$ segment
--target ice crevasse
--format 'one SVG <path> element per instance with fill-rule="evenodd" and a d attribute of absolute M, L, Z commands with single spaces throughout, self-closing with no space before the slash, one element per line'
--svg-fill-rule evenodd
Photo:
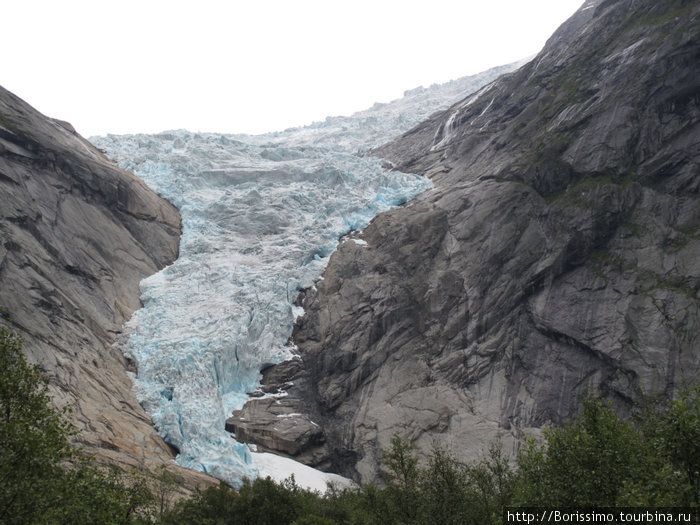
<path fill-rule="evenodd" d="M 290 465 L 264 455 L 252 455 L 246 445 L 236 442 L 224 429 L 226 417 L 247 400 L 247 393 L 257 389 L 261 367 L 287 359 L 294 350 L 286 345 L 299 309 L 293 306 L 299 290 L 314 285 L 342 234 L 363 229 L 376 214 L 408 201 L 432 185 L 426 178 L 383 169 L 381 160 L 358 154 L 387 141 L 483 87 L 503 73 L 519 67 L 523 61 L 446 83 L 406 92 L 404 97 L 348 116 L 332 117 L 311 125 L 258 136 L 210 134 L 176 131 L 159 134 L 97 137 L 90 139 L 123 167 L 133 171 L 180 209 L 184 225 L 177 262 L 141 283 L 143 306 L 126 325 L 120 345 L 125 354 L 136 362 L 139 374 L 133 378 L 136 393 L 163 437 L 180 451 L 177 460 L 183 466 L 206 471 L 235 485 L 246 477 L 290 472 Z"/>
<path fill-rule="evenodd" d="M 287 345 L 298 310 L 293 304 L 301 289 L 314 285 L 342 234 L 365 227 L 376 214 L 409 200 L 432 184 L 425 178 L 383 169 L 379 159 L 353 154 L 348 147 L 305 143 L 303 128 L 269 136 L 248 137 L 175 131 L 156 135 L 109 136 L 91 139 L 123 167 L 131 170 L 179 208 L 184 224 L 178 261 L 141 283 L 143 305 L 127 324 L 120 344 L 125 354 L 136 362 L 139 373 L 133 378 L 136 394 L 164 439 L 179 449 L 178 464 L 203 471 L 234 484 L 261 473 L 246 444 L 238 443 L 224 430 L 226 417 L 247 400 L 247 394 L 258 387 L 261 367 L 288 359 L 293 349 Z"/>

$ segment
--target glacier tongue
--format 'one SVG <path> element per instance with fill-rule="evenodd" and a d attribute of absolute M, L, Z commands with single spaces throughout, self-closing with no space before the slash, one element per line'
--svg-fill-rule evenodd
<path fill-rule="evenodd" d="M 268 144 L 245 143 L 226 136 L 179 131 L 153 136 L 111 136 L 94 142 L 179 207 L 184 221 L 179 260 L 141 283 L 144 307 L 136 312 L 125 328 L 123 351 L 138 364 L 135 391 L 163 437 L 180 450 L 178 461 L 183 466 L 199 469 L 234 483 L 257 474 L 247 447 L 238 443 L 224 430 L 226 418 L 234 408 L 239 408 L 257 387 L 262 366 L 289 358 L 291 349 L 286 345 L 298 310 L 292 305 L 300 289 L 313 285 L 342 234 L 363 228 L 377 213 L 405 202 L 431 185 L 425 178 L 382 169 L 379 159 L 358 156 L 334 149 L 306 147 L 297 148 Z"/>
<path fill-rule="evenodd" d="M 127 323 L 121 343 L 123 352 L 137 363 L 139 375 L 133 379 L 136 393 L 164 439 L 179 449 L 178 464 L 205 471 L 234 484 L 259 474 L 257 464 L 266 476 L 269 462 L 254 461 L 246 445 L 236 442 L 224 429 L 227 416 L 246 401 L 247 393 L 257 389 L 262 366 L 286 360 L 293 350 L 286 345 L 300 309 L 292 305 L 300 289 L 311 286 L 319 278 L 341 234 L 364 228 L 376 214 L 405 202 L 432 185 L 425 178 L 383 169 L 379 159 L 354 155 L 382 143 L 518 65 L 514 64 L 441 85 L 407 92 L 405 98 L 345 117 L 332 117 L 310 126 L 257 136 L 209 134 L 176 131 L 153 135 L 93 137 L 92 141 L 125 168 L 130 169 L 180 209 L 184 225 L 178 261 L 141 283 L 143 307 Z"/>

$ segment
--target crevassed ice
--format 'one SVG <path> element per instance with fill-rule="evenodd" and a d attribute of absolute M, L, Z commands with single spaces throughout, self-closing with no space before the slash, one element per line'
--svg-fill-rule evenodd
<path fill-rule="evenodd" d="M 308 287 L 319 277 L 341 234 L 364 228 L 376 214 L 403 203 L 432 185 L 426 178 L 382 170 L 379 159 L 354 155 L 384 142 L 492 80 L 514 64 L 439 86 L 407 92 L 405 98 L 345 117 L 332 117 L 310 126 L 257 136 L 236 136 L 176 131 L 153 135 L 95 137 L 90 140 L 178 207 L 184 223 L 179 258 L 175 263 L 141 283 L 143 307 L 127 323 L 121 343 L 123 352 L 137 363 L 139 376 L 134 379 L 136 394 L 166 441 L 179 448 L 178 464 L 203 471 L 235 484 L 258 473 L 247 446 L 236 442 L 224 429 L 226 417 L 247 400 L 247 393 L 257 389 L 262 366 L 289 358 L 291 350 L 286 344 L 300 309 L 292 305 L 300 289 Z"/>
<path fill-rule="evenodd" d="M 407 201 L 431 185 L 424 177 L 382 170 L 379 159 L 360 157 L 335 150 L 248 144 L 223 136 L 179 131 L 155 136 L 121 136 L 95 140 L 99 146 L 145 180 L 155 190 L 178 206 L 184 220 L 179 259 L 172 265 L 141 283 L 143 306 L 126 325 L 123 351 L 137 363 L 136 393 L 164 439 L 181 450 L 177 460 L 183 466 L 202 470 L 234 483 L 256 475 L 247 446 L 235 442 L 224 429 L 226 417 L 247 400 L 247 393 L 257 389 L 262 366 L 289 358 L 291 349 L 286 345 L 299 310 L 292 305 L 300 289 L 311 286 L 320 275 L 341 234 L 365 227 L 377 213 Z"/>

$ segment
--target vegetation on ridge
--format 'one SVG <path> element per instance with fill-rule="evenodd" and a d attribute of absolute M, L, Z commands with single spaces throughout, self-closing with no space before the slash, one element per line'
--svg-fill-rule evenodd
<path fill-rule="evenodd" d="M 222 483 L 168 508 L 162 488 L 173 481 L 165 476 L 154 484 L 137 475 L 127 476 L 99 466 L 69 446 L 69 439 L 73 432 L 65 417 L 67 411 L 52 409 L 47 392 L 48 380 L 35 365 L 28 364 L 22 354 L 20 339 L 10 330 L 0 326 L 0 523 L 191 524 L 294 524 L 298 525 L 499 523 L 505 506 L 694 506 L 700 505 L 700 385 L 683 391 L 664 411 L 651 404 L 640 411 L 634 422 L 623 421 L 609 406 L 591 396 L 585 398 L 580 415 L 564 427 L 546 430 L 544 442 L 528 441 L 512 465 L 497 443 L 492 444 L 481 463 L 462 465 L 438 447 L 422 467 L 409 444 L 395 436 L 384 456 L 387 477 L 385 486 L 365 485 L 355 489 L 329 488 L 324 496 L 298 487 L 293 478 L 279 484 L 269 479 L 246 480 L 238 491 Z"/>

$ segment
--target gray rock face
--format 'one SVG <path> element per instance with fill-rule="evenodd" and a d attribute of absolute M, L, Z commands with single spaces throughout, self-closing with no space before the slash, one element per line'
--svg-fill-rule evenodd
<path fill-rule="evenodd" d="M 226 423 L 226 430 L 234 434 L 238 441 L 254 443 L 263 451 L 271 451 L 316 466 L 325 459 L 327 452 L 324 446 L 325 437 L 320 426 L 309 418 L 300 405 L 298 396 L 288 396 L 288 390 L 294 387 L 294 382 L 299 380 L 303 371 L 300 359 L 293 359 L 276 366 L 269 367 L 264 371 L 260 390 L 252 394 L 253 399 L 246 403 L 243 409 L 234 411 Z"/>
<path fill-rule="evenodd" d="M 57 406 L 73 405 L 75 423 L 80 432 L 76 439 L 87 452 L 125 468 L 130 467 L 154 470 L 173 457 L 173 452 L 157 434 L 148 417 L 133 396 L 124 356 L 112 346 L 123 324 L 140 305 L 139 281 L 177 258 L 181 220 L 175 207 L 152 192 L 135 176 L 120 169 L 75 132 L 69 124 L 43 116 L 13 94 L 0 87 L 0 306 L 24 339 L 24 352 L 51 377 L 51 392 Z M 190 486 L 208 478 L 176 468 Z"/>
<path fill-rule="evenodd" d="M 395 433 L 407 438 L 423 453 L 438 443 L 463 460 L 475 460 L 497 435 L 514 451 L 522 435 L 563 421 L 574 414 L 585 389 L 598 388 L 623 411 L 645 392 L 670 395 L 686 381 L 696 381 L 700 372 L 699 243 L 700 123 L 700 6 L 696 1 L 588 1 L 552 38 L 533 61 L 427 121 L 375 152 L 403 170 L 429 175 L 437 186 L 406 206 L 378 216 L 361 234 L 368 246 L 346 241 L 333 255 L 321 282 L 301 298 L 306 312 L 292 336 L 304 363 L 303 378 L 289 392 L 300 410 L 323 427 L 330 466 L 361 481 L 376 481 L 381 452 Z"/>
<path fill-rule="evenodd" d="M 319 425 L 310 420 L 306 415 L 296 412 L 296 404 L 285 399 L 277 399 L 266 397 L 247 402 L 246 411 L 234 411 L 232 417 L 227 421 L 226 430 L 235 434 L 238 439 L 244 442 L 254 442 L 269 450 L 282 453 L 292 457 L 297 455 L 315 445 L 322 444 L 324 437 Z"/>

